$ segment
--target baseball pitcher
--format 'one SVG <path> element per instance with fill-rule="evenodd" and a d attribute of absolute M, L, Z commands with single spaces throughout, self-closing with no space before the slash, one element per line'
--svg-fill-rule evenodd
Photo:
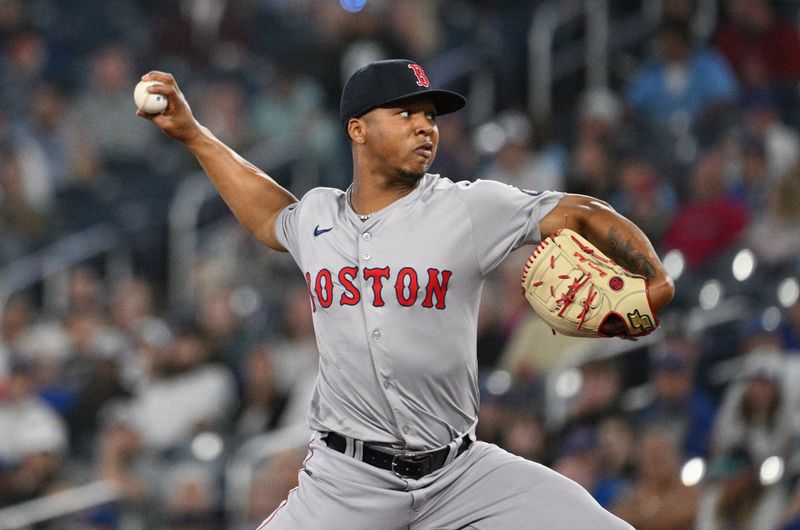
<path fill-rule="evenodd" d="M 479 405 L 476 352 L 477 314 L 483 280 L 514 248 L 537 244 L 523 276 L 524 295 L 555 330 L 572 334 L 632 337 L 654 330 L 657 312 L 673 297 L 673 285 L 644 233 L 603 202 L 590 197 L 548 191 L 526 192 L 496 181 L 457 182 L 428 171 L 436 155 L 439 138 L 437 116 L 459 110 L 467 103 L 460 94 L 433 88 L 422 66 L 406 59 L 374 62 L 354 73 L 344 87 L 340 108 L 341 124 L 350 140 L 353 163 L 352 183 L 346 191 L 316 187 L 299 200 L 221 142 L 195 120 L 172 75 L 150 71 L 143 79 L 161 81 L 147 90 L 168 96 L 167 110 L 155 116 L 138 111 L 168 135 L 182 142 L 196 157 L 241 224 L 266 246 L 290 253 L 306 279 L 320 355 L 319 372 L 307 420 L 315 435 L 296 487 L 259 529 L 583 529 L 630 529 L 629 525 L 600 507 L 581 486 L 547 468 L 474 439 Z"/>

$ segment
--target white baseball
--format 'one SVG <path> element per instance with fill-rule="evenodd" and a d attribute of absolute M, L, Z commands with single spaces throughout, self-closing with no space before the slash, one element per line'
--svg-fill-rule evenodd
<path fill-rule="evenodd" d="M 136 86 L 134 92 L 134 100 L 138 109 L 142 110 L 148 114 L 158 114 L 162 112 L 166 109 L 168 101 L 167 96 L 160 94 L 154 94 L 147 92 L 147 88 L 153 85 L 164 83 L 154 81 L 140 81 Z"/>

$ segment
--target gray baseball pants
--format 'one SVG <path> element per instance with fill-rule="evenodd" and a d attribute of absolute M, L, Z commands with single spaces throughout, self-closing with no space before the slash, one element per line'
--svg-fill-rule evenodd
<path fill-rule="evenodd" d="M 318 433 L 310 443 L 308 458 L 299 475 L 299 486 L 290 492 L 286 500 L 256 530 L 402 530 L 463 529 L 620 530 L 632 530 L 631 526 L 605 510 L 578 484 L 546 467 L 511 454 L 492 444 L 478 442 L 442 468 L 418 480 L 401 478 L 389 471 L 377 468 L 327 447 Z"/>

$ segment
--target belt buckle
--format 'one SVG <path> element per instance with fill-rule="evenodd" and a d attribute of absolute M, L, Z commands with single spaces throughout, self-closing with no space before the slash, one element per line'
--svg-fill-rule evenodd
<path fill-rule="evenodd" d="M 391 464 L 391 471 L 400 478 L 406 478 L 417 479 L 431 472 L 432 462 L 432 453 L 399 453 L 393 456 Z M 398 461 L 413 464 L 423 464 L 418 474 L 404 474 L 397 470 Z"/>

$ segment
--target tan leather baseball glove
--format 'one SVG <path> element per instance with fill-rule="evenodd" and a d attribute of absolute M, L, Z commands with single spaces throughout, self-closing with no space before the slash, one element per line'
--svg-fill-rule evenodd
<path fill-rule="evenodd" d="M 613 319 L 619 318 L 624 325 L 625 331 L 624 337 L 634 337 L 649 334 L 657 328 L 658 322 L 649 302 L 646 278 L 626 271 L 577 233 L 568 229 L 562 229 L 543 239 L 527 261 L 522 277 L 523 294 L 538 315 L 556 332 L 566 335 L 580 337 L 610 336 L 603 331 L 603 325 Z"/>

